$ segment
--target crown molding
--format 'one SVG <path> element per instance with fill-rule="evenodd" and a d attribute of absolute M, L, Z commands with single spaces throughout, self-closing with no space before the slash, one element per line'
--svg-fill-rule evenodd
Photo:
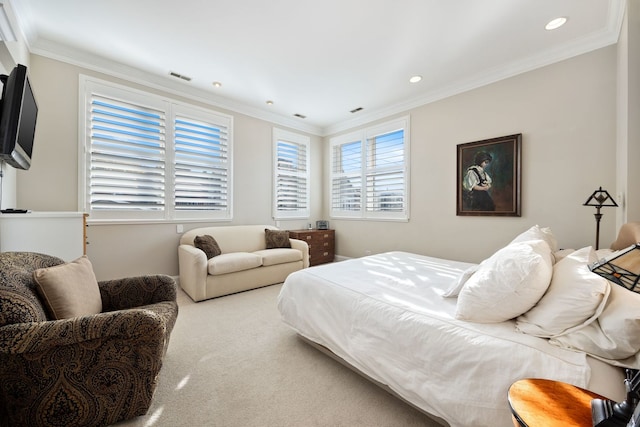
<path fill-rule="evenodd" d="M 138 69 L 110 59 L 43 39 L 38 39 L 30 48 L 31 53 L 103 74 L 174 95 L 179 96 L 209 105 L 238 113 L 314 135 L 320 136 L 324 130 L 320 127 L 299 122 L 299 120 L 270 112 L 224 97 L 209 93 L 199 88 L 190 86 L 188 82 L 178 81 L 171 77 L 164 77 Z"/>
<path fill-rule="evenodd" d="M 573 41 L 519 61 L 515 61 L 506 66 L 502 65 L 486 71 L 471 78 L 458 81 L 450 85 L 438 88 L 414 98 L 363 114 L 356 119 L 341 122 L 325 127 L 323 136 L 333 135 L 395 114 L 405 113 L 409 110 L 497 82 L 565 60 L 617 43 L 624 15 L 624 4 L 613 2 L 617 5 L 622 4 L 621 9 L 617 9 L 611 13 L 608 27 L 602 31 L 589 37 Z"/>

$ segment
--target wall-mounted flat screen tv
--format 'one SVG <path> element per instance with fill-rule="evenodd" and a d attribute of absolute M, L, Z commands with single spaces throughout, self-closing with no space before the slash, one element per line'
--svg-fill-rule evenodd
<path fill-rule="evenodd" d="M 38 108 L 27 73 L 27 67 L 19 63 L 8 75 L 0 75 L 0 80 L 3 84 L 2 96 L 0 106 L 0 159 L 5 161 L 12 166 L 19 169 L 30 169 L 31 163 Z"/>

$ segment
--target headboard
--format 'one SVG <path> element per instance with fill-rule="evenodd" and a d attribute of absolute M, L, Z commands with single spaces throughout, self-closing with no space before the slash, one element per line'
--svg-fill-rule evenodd
<path fill-rule="evenodd" d="M 612 243 L 611 248 L 613 250 L 618 250 L 626 248 L 636 243 L 640 242 L 640 222 L 627 222 L 621 226 L 618 235 L 617 239 Z"/>

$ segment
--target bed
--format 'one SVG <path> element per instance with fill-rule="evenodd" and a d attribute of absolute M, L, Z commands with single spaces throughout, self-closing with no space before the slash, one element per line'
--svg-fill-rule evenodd
<path fill-rule="evenodd" d="M 618 401 L 624 399 L 624 367 L 640 367 L 637 354 L 629 354 L 627 347 L 592 351 L 593 342 L 602 342 L 583 331 L 594 328 L 603 333 L 598 323 L 608 312 L 609 303 L 620 290 L 633 295 L 630 308 L 640 313 L 640 295 L 615 286 L 589 271 L 587 265 L 596 255 L 592 248 L 559 251 L 550 230 L 535 226 L 519 235 L 509 244 L 479 265 L 396 251 L 319 266 L 292 273 L 283 285 L 278 298 L 278 308 L 284 321 L 304 339 L 383 387 L 444 425 L 456 426 L 513 426 L 506 396 L 509 386 L 516 380 L 524 378 L 546 378 L 574 384 Z M 508 299 L 485 286 L 487 280 L 508 288 L 516 281 L 525 281 L 524 287 L 510 287 Z M 581 280 L 591 281 L 577 291 L 571 287 Z M 477 290 L 489 295 L 484 307 Z M 515 249 L 528 253 L 523 257 L 513 255 Z M 532 285 L 530 277 L 538 278 L 542 285 Z"/>

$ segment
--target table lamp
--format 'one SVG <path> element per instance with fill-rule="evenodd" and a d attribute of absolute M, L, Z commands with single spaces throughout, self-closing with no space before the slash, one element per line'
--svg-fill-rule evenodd
<path fill-rule="evenodd" d="M 619 403 L 610 400 L 594 399 L 591 403 L 593 427 L 612 427 L 617 426 L 626 427 L 632 416 L 640 398 L 640 371 L 626 368 L 626 375 L 625 384 L 627 397 L 624 401 Z M 638 285 L 640 280 L 640 243 L 636 243 L 627 248 L 616 252 L 589 266 L 591 271 L 607 279 L 615 285 L 622 286 L 631 291 L 640 292 Z"/>
<path fill-rule="evenodd" d="M 599 241 L 600 221 L 602 217 L 600 210 L 603 207 L 616 207 L 618 206 L 614 199 L 610 195 L 607 191 L 602 189 L 600 186 L 599 189 L 593 192 L 591 195 L 583 205 L 584 206 L 592 206 L 596 207 L 596 213 L 594 214 L 596 221 L 596 241 L 595 250 L 599 249 Z"/>

